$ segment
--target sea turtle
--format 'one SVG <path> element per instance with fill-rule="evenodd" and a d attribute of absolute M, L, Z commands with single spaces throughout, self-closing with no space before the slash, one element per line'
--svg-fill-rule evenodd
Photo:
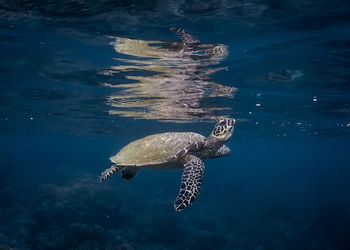
<path fill-rule="evenodd" d="M 199 194 L 201 184 L 204 171 L 204 165 L 203 160 L 210 158 L 214 158 L 224 156 L 230 154 L 230 149 L 225 144 L 231 137 L 234 129 L 235 119 L 229 118 L 225 118 L 218 121 L 212 132 L 207 138 L 199 134 L 191 132 L 170 132 L 151 135 L 132 142 L 125 146 L 115 155 L 109 159 L 115 164 L 103 172 L 98 179 L 100 183 L 116 172 L 121 171 L 121 177 L 128 180 L 134 177 L 140 168 L 161 169 L 159 170 L 174 169 L 184 169 L 183 171 L 180 190 L 173 207 L 178 211 L 182 210 L 194 201 L 195 197 Z"/>

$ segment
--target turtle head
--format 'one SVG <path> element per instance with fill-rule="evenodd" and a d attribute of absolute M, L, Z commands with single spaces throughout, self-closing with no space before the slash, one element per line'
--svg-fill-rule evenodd
<path fill-rule="evenodd" d="M 211 134 L 211 137 L 215 138 L 217 140 L 226 142 L 227 141 L 230 139 L 233 133 L 234 129 L 235 119 L 229 118 L 223 118 L 225 119 L 220 119 L 215 126 Z"/>

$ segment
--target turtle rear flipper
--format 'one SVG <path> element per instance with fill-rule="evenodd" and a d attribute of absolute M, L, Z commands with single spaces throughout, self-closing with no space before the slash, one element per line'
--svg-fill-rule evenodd
<path fill-rule="evenodd" d="M 98 179 L 99 182 L 102 182 L 112 175 L 120 171 L 123 167 L 118 165 L 113 165 L 113 166 L 109 168 L 102 172 Z"/>
<path fill-rule="evenodd" d="M 138 167 L 126 167 L 122 170 L 121 175 L 121 177 L 127 180 L 129 180 L 133 178 L 134 178 L 134 177 L 137 173 L 139 169 Z"/>
<path fill-rule="evenodd" d="M 174 207 L 177 212 L 182 210 L 192 203 L 200 191 L 200 188 L 204 172 L 204 162 L 199 158 L 193 155 L 187 155 L 185 158 L 184 169 L 181 182 L 180 191 L 174 203 Z"/>

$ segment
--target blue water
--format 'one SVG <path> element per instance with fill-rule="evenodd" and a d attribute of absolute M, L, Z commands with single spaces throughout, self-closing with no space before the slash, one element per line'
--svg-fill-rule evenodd
<path fill-rule="evenodd" d="M 0 249 L 275 249 L 350 249 L 350 139 L 350 5 L 348 1 L 217 0 L 207 1 L 99 1 L 95 3 L 84 1 L 10 1 L 0 2 Z M 133 180 L 126 181 L 116 174 L 104 183 L 97 183 L 97 176 L 111 165 L 108 158 L 131 141 L 151 134 L 169 131 L 191 131 L 208 135 L 219 117 L 234 117 L 237 121 L 234 134 L 227 144 L 233 152 L 227 157 L 207 160 L 201 192 L 192 205 L 181 212 L 174 211 L 173 203 L 178 193 L 182 170 L 163 171 L 141 170 Z M 179 27 L 196 36 L 204 47 L 194 51 L 186 51 L 179 37 L 170 31 L 170 27 Z M 220 48 L 222 53 L 207 54 L 210 48 Z"/>

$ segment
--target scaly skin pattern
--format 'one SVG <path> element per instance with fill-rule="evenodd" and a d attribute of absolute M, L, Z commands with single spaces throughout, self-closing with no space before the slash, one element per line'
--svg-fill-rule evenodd
<path fill-rule="evenodd" d="M 104 171 L 103 171 L 99 177 L 98 181 L 101 182 L 105 180 L 112 175 L 118 172 L 122 169 L 122 166 L 114 165 L 113 166 L 109 168 Z"/>
<path fill-rule="evenodd" d="M 226 155 L 230 153 L 230 149 L 224 145 L 230 138 L 233 132 L 233 126 L 235 123 L 234 119 L 227 118 L 221 120 L 217 123 L 209 137 L 199 143 L 197 142 L 188 146 L 175 155 L 175 160 L 183 160 L 184 164 L 184 169 L 182 177 L 179 195 L 175 200 L 174 207 L 176 211 L 180 211 L 192 203 L 199 193 L 204 171 L 204 163 L 202 159 L 210 158 L 214 158 Z"/>
<path fill-rule="evenodd" d="M 204 164 L 202 160 L 197 157 L 193 155 L 187 155 L 184 159 L 185 163 L 184 165 L 184 169 L 181 181 L 180 191 L 175 201 L 174 206 L 175 210 L 180 211 L 182 210 L 194 201 L 195 197 L 199 194 L 202 180 L 204 172 Z"/>
<path fill-rule="evenodd" d="M 170 30 L 174 32 L 179 36 L 180 36 L 181 40 L 186 44 L 199 44 L 200 42 L 197 38 L 192 35 L 188 33 L 183 29 L 177 28 L 171 28 Z"/>
<path fill-rule="evenodd" d="M 115 164 L 101 174 L 99 181 L 103 181 L 116 172 L 122 171 L 122 178 L 129 179 L 133 178 L 140 167 L 147 168 L 161 169 L 184 168 L 183 172 L 179 194 L 176 199 L 174 205 L 175 210 L 179 211 L 191 204 L 199 193 L 204 171 L 204 160 L 208 158 L 214 158 L 224 156 L 230 154 L 230 149 L 224 145 L 231 137 L 234 129 L 235 120 L 230 118 L 226 118 L 219 121 L 208 138 L 195 133 L 165 133 L 152 135 L 132 142 L 119 151 L 116 155 L 110 158 Z"/>

